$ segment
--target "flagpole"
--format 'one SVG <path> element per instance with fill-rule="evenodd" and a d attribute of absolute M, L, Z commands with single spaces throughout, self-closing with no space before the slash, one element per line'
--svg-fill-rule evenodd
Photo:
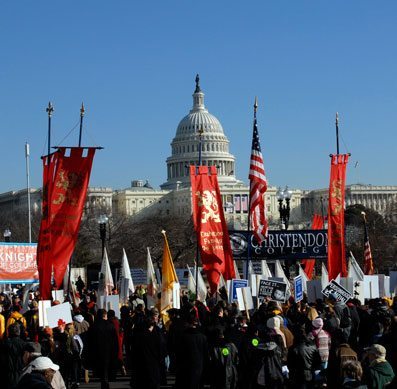
<path fill-rule="evenodd" d="M 247 251 L 247 260 L 245 266 L 245 276 L 247 280 L 248 278 L 248 274 L 249 264 L 251 253 L 251 242 L 250 231 L 251 227 L 250 223 L 251 219 L 251 181 L 250 183 L 249 198 L 248 204 L 248 208 L 247 235 L 248 244 Z M 257 116 L 257 112 L 258 104 L 257 97 L 255 97 L 254 106 L 254 127 L 256 122 Z"/>
<path fill-rule="evenodd" d="M 30 186 L 30 148 L 29 143 L 25 142 L 25 149 L 26 169 L 27 190 L 28 214 L 28 220 L 29 238 L 29 242 L 30 244 L 32 240 L 31 227 L 31 207 Z"/>
<path fill-rule="evenodd" d="M 336 141 L 337 151 L 337 155 L 339 155 L 339 121 L 338 112 L 336 112 L 336 118 L 335 122 L 336 130 Z"/>
<path fill-rule="evenodd" d="M 198 279 L 199 263 L 200 255 L 199 246 L 199 242 L 197 238 L 196 251 L 196 261 L 195 266 L 196 270 L 195 275 L 195 283 L 196 283 L 195 287 L 196 301 L 198 298 Z M 198 132 L 199 136 L 199 147 L 198 166 L 201 166 L 202 162 L 202 135 L 204 131 L 202 124 Z M 198 173 L 198 169 L 196 166 L 196 174 Z M 197 83 L 197 79 L 196 77 L 196 81 Z"/>
<path fill-rule="evenodd" d="M 50 101 L 48 104 L 48 108 L 47 106 L 46 111 L 48 114 L 48 158 L 49 158 L 51 151 L 51 119 L 54 109 Z M 48 164 L 48 168 L 50 166 L 49 162 Z"/>
<path fill-rule="evenodd" d="M 85 111 L 83 103 L 82 103 L 80 111 L 80 124 L 79 137 L 79 141 L 78 146 L 81 147 L 82 130 L 83 128 L 83 119 Z"/>

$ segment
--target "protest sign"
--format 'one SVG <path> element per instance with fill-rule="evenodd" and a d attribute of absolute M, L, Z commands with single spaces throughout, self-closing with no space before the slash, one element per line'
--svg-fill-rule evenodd
<path fill-rule="evenodd" d="M 379 274 L 378 276 L 379 288 L 379 296 L 382 297 L 386 297 L 390 296 L 390 291 L 389 293 L 390 287 L 390 277 L 383 274 Z"/>
<path fill-rule="evenodd" d="M 248 286 L 248 280 L 244 279 L 232 279 L 230 285 L 230 289 L 229 298 L 230 302 L 236 301 L 237 299 L 237 294 L 236 290 L 237 288 L 246 287 Z"/>
<path fill-rule="evenodd" d="M 257 296 L 257 294 L 259 287 L 260 280 L 264 280 L 268 278 L 267 277 L 263 275 L 257 274 L 252 274 L 251 277 L 251 285 L 250 283 L 251 288 L 252 296 Z"/>
<path fill-rule="evenodd" d="M 51 307 L 51 301 L 49 300 L 39 300 L 38 305 L 39 321 L 39 325 L 40 327 L 44 327 L 48 326 L 48 322 L 47 318 L 46 309 Z"/>
<path fill-rule="evenodd" d="M 259 289 L 257 295 L 259 298 L 270 297 L 272 301 L 285 302 L 286 298 L 286 292 L 287 284 L 283 282 L 268 280 L 260 280 Z"/>
<path fill-rule="evenodd" d="M 322 290 L 322 294 L 328 298 L 331 294 L 335 297 L 337 301 L 341 301 L 345 304 L 352 296 L 350 292 L 344 288 L 334 280 L 330 280 L 332 281 Z"/>
<path fill-rule="evenodd" d="M 241 311 L 246 310 L 254 309 L 254 306 L 250 287 L 243 287 L 241 288 L 237 288 L 236 290 L 238 306 Z"/>
<path fill-rule="evenodd" d="M 65 302 L 64 301 L 64 291 L 62 290 L 53 290 L 52 292 L 52 296 L 53 300 L 59 301 L 61 303 Z"/>
<path fill-rule="evenodd" d="M 52 328 L 58 327 L 58 325 L 63 325 L 67 324 L 72 323 L 71 308 L 70 304 L 68 303 L 64 303 L 62 304 L 57 305 L 47 308 L 46 309 L 46 313 L 49 327 Z"/>
<path fill-rule="evenodd" d="M 115 312 L 115 317 L 120 318 L 119 296 L 120 295 L 108 295 L 106 296 L 100 296 L 99 305 L 102 309 L 110 310 L 114 310 Z"/>
<path fill-rule="evenodd" d="M 323 299 L 322 290 L 322 281 L 320 280 L 310 280 L 312 281 L 307 281 L 307 292 L 308 302 L 311 303 L 315 303 L 317 299 Z"/>
<path fill-rule="evenodd" d="M 364 278 L 364 287 L 363 285 L 364 291 L 364 298 L 371 299 L 378 298 L 380 297 L 379 292 L 379 280 L 378 275 L 365 275 Z"/>
<path fill-rule="evenodd" d="M 295 302 L 298 302 L 302 300 L 303 298 L 303 281 L 302 276 L 296 276 L 294 279 L 294 288 Z"/>

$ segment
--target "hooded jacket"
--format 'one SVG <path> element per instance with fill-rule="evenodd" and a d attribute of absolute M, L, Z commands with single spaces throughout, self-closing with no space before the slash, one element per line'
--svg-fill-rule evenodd
<path fill-rule="evenodd" d="M 368 389 L 374 389 L 383 388 L 386 384 L 391 382 L 395 375 L 393 370 L 390 364 L 385 360 L 381 359 L 377 359 L 372 362 L 367 370 L 368 374 L 367 379 Z"/>

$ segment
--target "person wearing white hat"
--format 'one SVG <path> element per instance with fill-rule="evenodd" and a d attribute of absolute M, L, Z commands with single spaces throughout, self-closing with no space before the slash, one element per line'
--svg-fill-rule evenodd
<path fill-rule="evenodd" d="M 42 357 L 42 352 L 40 344 L 35 342 L 27 342 L 24 347 L 23 360 L 25 366 L 23 370 L 19 379 L 20 381 L 24 375 L 29 374 L 33 371 L 34 362 L 37 358 Z M 62 376 L 58 369 L 55 373 L 51 382 L 52 389 L 66 389 L 66 386 Z"/>
<path fill-rule="evenodd" d="M 59 366 L 53 363 L 50 358 L 46 357 L 38 357 L 31 362 L 31 373 L 25 374 L 19 382 L 15 389 L 23 389 L 27 388 L 36 389 L 52 389 L 51 383 L 54 375 L 59 369 Z"/>

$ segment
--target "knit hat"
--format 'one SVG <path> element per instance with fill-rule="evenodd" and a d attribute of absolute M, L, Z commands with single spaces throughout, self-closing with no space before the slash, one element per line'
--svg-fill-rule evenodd
<path fill-rule="evenodd" d="M 312 320 L 312 326 L 317 329 L 320 328 L 322 328 L 324 323 L 323 324 L 323 319 L 319 317 L 315 318 L 317 319 Z"/>

